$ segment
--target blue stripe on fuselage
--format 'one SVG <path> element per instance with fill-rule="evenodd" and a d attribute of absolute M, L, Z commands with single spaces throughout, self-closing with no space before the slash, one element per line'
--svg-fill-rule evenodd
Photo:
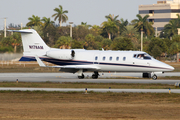
<path fill-rule="evenodd" d="M 36 61 L 35 57 L 21 57 L 19 61 Z"/>
<path fill-rule="evenodd" d="M 68 60 L 62 60 L 56 59 L 44 58 L 43 60 L 47 62 L 48 62 L 58 65 L 62 66 L 65 65 L 63 66 L 68 65 L 86 65 L 93 64 L 93 62 L 84 61 L 80 61 Z"/>
<path fill-rule="evenodd" d="M 58 65 L 62 66 L 69 65 L 86 65 L 93 64 L 93 62 L 84 61 L 80 61 L 68 60 L 64 60 L 49 58 L 40 58 L 41 60 L 52 63 Z M 31 57 L 27 56 L 28 57 L 23 57 L 18 61 L 36 61 L 35 57 Z"/>

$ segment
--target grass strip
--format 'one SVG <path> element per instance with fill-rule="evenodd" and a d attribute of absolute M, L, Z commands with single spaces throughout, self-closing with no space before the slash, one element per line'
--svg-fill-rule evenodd
<path fill-rule="evenodd" d="M 50 81 L 43 83 L 39 83 L 23 82 L 18 82 L 20 83 L 12 82 L 0 82 L 0 87 L 19 87 L 36 88 L 102 88 L 109 89 L 107 88 L 116 89 L 170 89 L 168 88 L 175 89 L 179 89 L 179 87 L 175 87 L 174 85 L 164 84 L 135 84 L 119 83 L 77 83 L 79 82 L 75 83 L 57 83 L 49 82 Z"/>
<path fill-rule="evenodd" d="M 51 92 L 41 91 L 0 91 L 0 96 L 2 96 L 0 99 L 0 101 L 3 100 L 2 102 L 14 101 L 18 100 L 23 101 L 23 99 L 27 101 L 31 99 L 37 100 L 36 99 L 42 100 L 42 102 L 50 100 L 57 101 L 61 100 L 63 102 L 69 102 L 69 101 L 78 102 L 101 102 L 114 102 L 112 101 L 119 102 L 136 102 L 138 101 L 144 103 L 147 101 L 161 103 L 161 101 L 180 103 L 180 94 L 172 93 L 173 94 L 163 93 L 118 93 L 108 92 L 104 93 L 94 92 L 87 92 L 90 94 L 82 94 L 85 92 L 59 92 L 55 91 Z M 47 99 L 42 99 L 45 98 Z"/>

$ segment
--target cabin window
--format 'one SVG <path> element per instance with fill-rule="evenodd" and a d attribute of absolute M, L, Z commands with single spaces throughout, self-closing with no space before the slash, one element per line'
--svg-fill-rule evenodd
<path fill-rule="evenodd" d="M 110 57 L 109 60 L 112 61 L 112 57 Z"/>
<path fill-rule="evenodd" d="M 116 57 L 116 61 L 119 61 L 119 57 Z"/>
<path fill-rule="evenodd" d="M 95 60 L 98 60 L 98 57 L 96 55 Z"/>
<path fill-rule="evenodd" d="M 123 57 L 123 61 L 127 60 L 126 59 L 126 57 Z"/>
<path fill-rule="evenodd" d="M 106 57 L 103 57 L 103 61 L 105 61 Z"/>
<path fill-rule="evenodd" d="M 137 56 L 135 53 L 134 55 L 135 59 Z"/>

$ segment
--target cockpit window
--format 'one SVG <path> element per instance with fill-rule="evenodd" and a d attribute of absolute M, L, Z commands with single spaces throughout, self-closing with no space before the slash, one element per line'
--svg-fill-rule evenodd
<path fill-rule="evenodd" d="M 145 54 L 144 57 L 144 59 L 149 59 L 150 61 L 151 57 L 151 56 L 147 54 Z"/>
<path fill-rule="evenodd" d="M 137 58 L 143 59 L 144 58 L 144 54 L 139 54 L 138 53 Z"/>
<path fill-rule="evenodd" d="M 149 60 L 151 59 L 151 56 L 146 53 L 142 54 L 134 54 L 134 58 L 142 59 Z"/>

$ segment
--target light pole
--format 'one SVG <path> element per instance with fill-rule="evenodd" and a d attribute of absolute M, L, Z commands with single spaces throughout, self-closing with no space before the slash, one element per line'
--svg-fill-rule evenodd
<path fill-rule="evenodd" d="M 72 39 L 72 26 L 73 22 L 69 22 L 70 26 L 70 36 Z"/>
<path fill-rule="evenodd" d="M 141 28 L 141 51 L 143 51 L 143 30 Z"/>
<path fill-rule="evenodd" d="M 70 26 L 70 38 L 71 36 L 70 48 L 71 48 L 72 36 L 72 26 L 73 22 L 69 22 Z"/>
<path fill-rule="evenodd" d="M 4 18 L 4 37 L 6 37 L 6 18 Z"/>
<path fill-rule="evenodd" d="M 156 31 L 155 36 L 158 37 L 157 32 L 157 28 L 156 26 Z"/>

